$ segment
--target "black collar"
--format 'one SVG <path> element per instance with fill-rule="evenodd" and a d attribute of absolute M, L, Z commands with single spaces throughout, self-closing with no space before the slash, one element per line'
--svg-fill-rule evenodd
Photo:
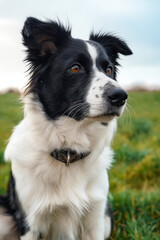
<path fill-rule="evenodd" d="M 51 156 L 55 158 L 55 159 L 64 163 L 68 167 L 70 163 L 73 163 L 79 160 L 83 159 L 89 155 L 91 153 L 89 152 L 77 153 L 77 151 L 69 149 L 59 149 L 61 150 L 56 149 L 50 153 Z"/>

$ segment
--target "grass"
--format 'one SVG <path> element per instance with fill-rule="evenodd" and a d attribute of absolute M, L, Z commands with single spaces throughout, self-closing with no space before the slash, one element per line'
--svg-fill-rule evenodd
<path fill-rule="evenodd" d="M 129 110 L 124 113 L 123 117 L 118 120 L 118 130 L 113 140 L 112 145 L 115 152 L 115 161 L 112 168 L 109 172 L 110 186 L 110 194 L 109 196 L 113 211 L 114 219 L 114 228 L 110 240 L 118 239 L 119 240 L 160 240 L 160 174 L 160 118 L 159 112 L 160 100 L 160 92 L 136 92 L 132 93 L 129 93 Z M 18 100 L 18 95 L 14 94 L 7 94 L 5 95 L 0 95 L 0 179 L 0 193 L 4 195 L 8 179 L 10 168 L 10 164 L 3 161 L 3 153 L 6 145 L 6 141 L 9 137 L 14 126 L 19 122 L 23 115 L 21 109 L 21 105 Z"/>
<path fill-rule="evenodd" d="M 7 144 L 7 140 L 8 140 L 11 134 L 13 128 L 22 118 L 23 114 L 21 110 L 21 105 L 18 99 L 20 97 L 16 94 L 7 94 L 3 95 L 0 95 L 0 194 L 4 194 L 5 193 L 9 175 L 10 167 L 10 163 L 6 163 L 4 164 L 3 156 L 4 150 Z"/>
<path fill-rule="evenodd" d="M 160 188 L 159 190 L 160 182 L 160 151 L 159 147 L 160 143 L 160 127 L 159 123 L 160 119 L 159 110 L 160 96 L 160 92 L 135 92 L 133 93 L 129 93 L 129 103 L 130 109 L 129 113 L 126 111 L 123 117 L 118 121 L 118 131 L 114 138 L 112 146 L 115 151 L 115 158 L 116 160 L 112 168 L 109 172 L 111 197 L 110 197 L 114 213 L 114 227 L 112 235 L 110 239 L 147 240 L 156 240 L 160 239 Z"/>
<path fill-rule="evenodd" d="M 159 217 L 160 211 L 160 202 L 159 200 L 160 196 L 155 193 L 151 193 L 146 195 L 146 193 L 136 193 L 132 191 L 127 190 L 127 191 L 121 193 L 116 196 L 115 194 L 113 207 L 114 211 L 114 217 L 115 221 L 112 236 L 110 239 L 115 239 L 122 240 L 126 239 L 141 240 L 151 240 L 155 239 L 156 240 L 160 239 L 160 231 L 159 233 L 160 225 Z"/>

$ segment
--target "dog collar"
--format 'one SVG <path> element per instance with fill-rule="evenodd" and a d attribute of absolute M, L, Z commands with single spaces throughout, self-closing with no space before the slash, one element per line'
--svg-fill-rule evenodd
<path fill-rule="evenodd" d="M 59 149 L 61 150 L 56 149 L 49 154 L 57 160 L 61 162 L 65 163 L 65 164 L 67 167 L 71 164 L 69 163 L 73 163 L 79 160 L 83 159 L 89 155 L 90 153 L 91 152 L 77 153 L 77 151 L 69 149 Z"/>

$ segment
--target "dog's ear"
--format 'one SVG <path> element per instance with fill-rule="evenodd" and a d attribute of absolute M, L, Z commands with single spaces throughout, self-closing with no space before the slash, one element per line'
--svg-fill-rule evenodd
<path fill-rule="evenodd" d="M 90 36 L 90 40 L 95 41 L 102 45 L 104 48 L 106 52 L 110 58 L 114 63 L 117 63 L 116 60 L 118 57 L 118 55 L 119 53 L 125 55 L 131 55 L 132 53 L 132 52 L 125 42 L 119 38 L 110 34 L 102 34 L 100 33 L 96 34 L 92 33 Z"/>
<path fill-rule="evenodd" d="M 30 17 L 25 21 L 24 26 L 22 31 L 23 41 L 24 44 L 27 48 L 28 56 L 27 60 L 33 62 L 40 58 L 41 57 L 47 57 L 55 53 L 57 49 L 67 41 L 71 36 L 71 32 L 70 28 L 65 28 L 60 22 L 56 22 L 52 21 L 44 22 L 32 17 Z"/>

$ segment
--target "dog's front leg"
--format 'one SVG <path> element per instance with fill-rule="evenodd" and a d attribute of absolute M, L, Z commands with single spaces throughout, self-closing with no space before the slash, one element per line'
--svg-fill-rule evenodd
<path fill-rule="evenodd" d="M 105 201 L 101 202 L 94 203 L 90 211 L 86 213 L 86 215 L 83 220 L 83 230 L 82 239 L 80 240 L 104 240 L 104 221 L 105 205 Z"/>

